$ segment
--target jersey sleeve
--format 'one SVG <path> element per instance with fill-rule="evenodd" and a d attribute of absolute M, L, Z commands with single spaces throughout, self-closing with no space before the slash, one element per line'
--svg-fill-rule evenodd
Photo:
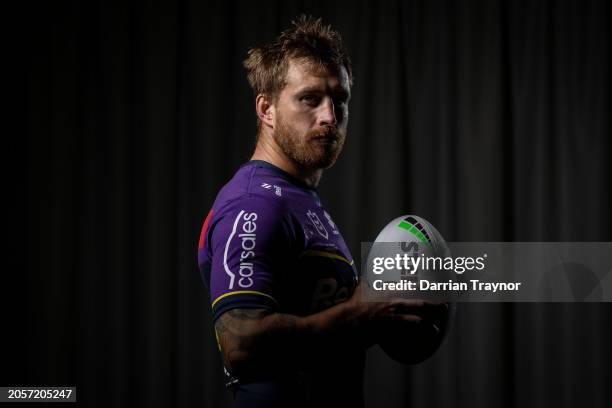
<path fill-rule="evenodd" d="M 278 282 L 278 273 L 284 257 L 291 248 L 292 234 L 288 217 L 279 201 L 255 196 L 247 195 L 226 206 L 212 227 L 211 234 L 212 261 L 210 279 L 210 293 L 214 321 L 223 313 L 233 308 L 262 308 L 276 311 L 278 305 L 275 293 Z"/>

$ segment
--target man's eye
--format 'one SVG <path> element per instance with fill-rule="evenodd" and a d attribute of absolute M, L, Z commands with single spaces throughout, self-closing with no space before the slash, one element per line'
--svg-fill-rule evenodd
<path fill-rule="evenodd" d="M 318 105 L 320 100 L 321 99 L 317 96 L 313 95 L 305 95 L 300 99 L 310 105 Z"/>

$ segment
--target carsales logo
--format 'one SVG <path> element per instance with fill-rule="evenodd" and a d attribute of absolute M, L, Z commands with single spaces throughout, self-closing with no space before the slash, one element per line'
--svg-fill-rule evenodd
<path fill-rule="evenodd" d="M 258 215 L 254 212 L 245 212 L 244 210 L 239 213 L 234 222 L 232 232 L 229 237 L 225 247 L 223 264 L 226 272 L 230 278 L 229 289 L 233 289 L 236 276 L 230 269 L 227 263 L 227 257 L 231 241 L 238 231 L 238 237 L 240 244 L 240 260 L 238 274 L 238 285 L 242 288 L 250 288 L 253 284 L 253 264 L 252 260 L 255 255 L 256 241 L 256 234 L 257 226 L 256 222 Z"/>

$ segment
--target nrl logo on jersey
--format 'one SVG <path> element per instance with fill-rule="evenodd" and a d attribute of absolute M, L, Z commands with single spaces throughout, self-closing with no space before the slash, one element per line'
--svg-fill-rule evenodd
<path fill-rule="evenodd" d="M 332 230 L 332 233 L 336 235 L 339 235 L 339 232 L 336 226 L 336 225 L 331 218 L 331 216 L 326 212 L 328 211 L 324 211 L 324 215 L 328 222 Z"/>
<path fill-rule="evenodd" d="M 273 188 L 274 188 L 275 195 L 280 196 L 278 197 L 282 196 L 282 192 L 281 187 L 267 183 L 262 183 L 261 186 L 262 187 L 269 190 Z"/>
<path fill-rule="evenodd" d="M 307 215 L 310 220 L 319 234 L 326 239 L 328 239 L 328 232 L 316 213 L 312 212 L 314 211 L 308 210 Z"/>

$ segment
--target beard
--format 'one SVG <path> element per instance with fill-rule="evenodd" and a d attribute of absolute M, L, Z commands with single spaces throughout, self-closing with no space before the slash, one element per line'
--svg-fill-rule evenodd
<path fill-rule="evenodd" d="M 277 125 L 273 133 L 274 140 L 288 158 L 304 168 L 313 170 L 322 169 L 326 169 L 334 165 L 343 147 L 346 136 L 346 129 L 339 129 L 334 126 L 327 126 L 308 132 L 303 136 L 279 115 Z"/>

